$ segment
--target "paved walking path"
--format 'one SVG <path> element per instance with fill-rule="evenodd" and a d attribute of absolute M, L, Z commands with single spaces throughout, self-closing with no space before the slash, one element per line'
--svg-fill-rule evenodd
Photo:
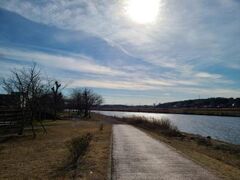
<path fill-rule="evenodd" d="M 132 126 L 119 124 L 113 126 L 113 150 L 112 154 L 113 158 L 112 167 L 113 165 L 112 179 L 117 180 L 134 180 L 132 179 L 141 180 L 191 180 L 213 180 L 218 179 L 208 171 L 203 168 L 192 161 L 188 159 L 165 144 L 155 140 L 143 132 L 137 129 Z"/>

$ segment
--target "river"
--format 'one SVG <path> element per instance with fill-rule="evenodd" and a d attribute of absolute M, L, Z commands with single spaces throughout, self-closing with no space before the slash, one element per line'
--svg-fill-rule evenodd
<path fill-rule="evenodd" d="M 212 138 L 224 141 L 235 144 L 240 144 L 240 117 L 213 116 L 201 115 L 191 115 L 175 114 L 153 113 L 131 112 L 108 111 L 94 111 L 96 112 L 104 115 L 120 117 L 142 116 L 150 119 L 153 118 L 157 120 L 159 119 L 166 118 L 170 120 L 175 126 L 177 126 L 180 131 L 194 134 L 198 134 L 202 136 L 211 136 Z"/>

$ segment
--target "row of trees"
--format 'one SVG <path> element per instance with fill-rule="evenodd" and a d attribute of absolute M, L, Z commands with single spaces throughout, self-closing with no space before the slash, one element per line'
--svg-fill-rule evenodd
<path fill-rule="evenodd" d="M 65 87 L 59 81 L 55 80 L 50 80 L 43 77 L 41 71 L 35 63 L 31 66 L 23 69 L 12 70 L 10 76 L 1 80 L 1 85 L 4 90 L 9 94 L 19 94 L 19 100 L 17 108 L 21 110 L 22 114 L 21 127 L 18 134 L 22 134 L 24 129 L 27 125 L 31 125 L 34 137 L 36 136 L 34 128 L 34 120 L 37 120 L 42 126 L 42 127 L 46 133 L 46 130 L 42 122 L 43 119 L 50 119 L 50 118 L 55 120 L 59 118 L 58 114 L 66 108 L 71 109 L 77 110 L 78 114 L 82 117 L 90 117 L 90 111 L 92 106 L 101 104 L 103 102 L 102 97 L 96 94 L 90 89 L 74 89 L 70 97 L 64 97 L 62 92 Z"/>

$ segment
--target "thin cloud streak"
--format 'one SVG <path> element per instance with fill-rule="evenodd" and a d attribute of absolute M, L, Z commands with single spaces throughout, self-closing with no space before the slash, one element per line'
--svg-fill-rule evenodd
<path fill-rule="evenodd" d="M 94 87 L 113 89 L 125 89 L 132 90 L 136 89 L 141 90 L 160 89 L 165 87 L 188 86 L 198 86 L 202 84 L 208 83 L 209 80 L 215 80 L 215 83 L 232 83 L 229 80 L 223 79 L 221 75 L 202 72 L 197 73 L 190 70 L 189 69 L 187 75 L 192 77 L 189 79 L 173 79 L 173 74 L 169 74 L 166 76 L 162 75 L 155 79 L 154 75 L 147 74 L 151 69 L 141 70 L 143 71 L 138 72 L 139 68 L 138 66 L 134 66 L 126 68 L 120 69 L 122 68 L 115 69 L 111 67 L 104 66 L 96 64 L 93 59 L 83 55 L 67 56 L 52 54 L 37 51 L 21 49 L 0 48 L 0 52 L 3 57 L 17 61 L 22 62 L 22 61 L 29 62 L 36 62 L 46 67 L 51 67 L 56 69 L 69 70 L 90 74 L 98 76 L 98 80 L 86 79 L 88 80 L 80 80 L 83 82 L 72 80 L 77 84 L 82 86 L 87 84 L 89 81 L 89 86 Z M 99 77 L 104 79 L 104 82 Z"/>
<path fill-rule="evenodd" d="M 117 71 L 119 70 L 114 70 L 108 67 L 95 64 L 93 60 L 91 58 L 84 56 L 73 57 L 67 56 L 58 55 L 41 52 L 24 50 L 20 50 L 5 48 L 0 48 L 0 53 L 5 57 L 16 60 L 21 61 L 36 62 L 43 65 L 51 67 L 58 68 L 66 70 L 70 70 L 83 72 L 97 74 L 102 74 L 111 76 L 112 75 L 123 75 L 123 72 Z"/>

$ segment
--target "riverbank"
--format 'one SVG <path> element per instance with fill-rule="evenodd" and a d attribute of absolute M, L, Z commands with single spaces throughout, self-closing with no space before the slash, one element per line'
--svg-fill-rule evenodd
<path fill-rule="evenodd" d="M 219 116 L 240 117 L 240 108 L 173 108 L 169 109 L 165 108 L 164 109 L 156 108 L 136 108 L 132 107 L 134 108 L 102 108 L 96 109 L 94 110 L 105 111 L 112 111 L 131 112 L 135 112 L 154 113 L 159 113 L 174 114 L 199 115 L 218 116 Z"/>
<path fill-rule="evenodd" d="M 20 137 L 14 137 L 4 142 L 0 143 L 0 167 L 1 171 L 0 175 L 0 179 L 67 179 L 71 179 L 73 176 L 85 179 L 107 179 L 108 171 L 110 147 L 110 139 L 112 128 L 110 124 L 103 124 L 93 118 L 89 120 L 69 120 L 47 121 L 44 122 L 47 130 L 47 134 L 44 134 L 39 128 L 37 131 L 37 136 L 35 140 L 32 137 L 31 131 L 26 131 L 24 136 Z M 83 157 L 77 161 L 78 163 L 76 167 L 70 168 L 66 166 L 70 161 L 74 151 L 75 153 L 74 145 L 78 144 L 86 134 L 90 134 L 91 136 L 89 147 L 82 152 Z"/>
<path fill-rule="evenodd" d="M 214 172 L 218 176 L 224 179 L 239 179 L 240 175 L 240 146 L 231 144 L 205 137 L 200 136 L 192 134 L 189 134 L 181 132 L 181 136 L 177 133 L 171 134 L 173 133 L 167 133 L 164 129 L 161 131 L 149 122 L 149 124 L 143 123 L 133 123 L 133 119 L 129 118 L 120 118 L 105 116 L 106 115 L 95 114 L 98 120 L 102 119 L 110 121 L 115 121 L 130 124 L 136 127 L 145 132 L 154 138 L 158 140 L 167 144 L 202 166 Z M 170 127 L 170 132 L 172 131 Z M 176 131 L 173 129 L 174 133 Z"/>
<path fill-rule="evenodd" d="M 154 138 L 160 141 L 165 143 L 179 151 L 192 160 L 197 163 L 213 172 L 218 176 L 222 178 L 227 180 L 231 179 L 234 180 L 238 180 L 240 176 L 240 155 L 239 146 L 237 146 L 230 144 L 213 140 L 209 141 L 205 138 L 197 136 L 190 134 L 186 134 L 184 139 L 173 138 L 167 137 L 162 135 L 157 132 L 152 132 L 151 130 L 141 129 L 145 132 Z"/>

